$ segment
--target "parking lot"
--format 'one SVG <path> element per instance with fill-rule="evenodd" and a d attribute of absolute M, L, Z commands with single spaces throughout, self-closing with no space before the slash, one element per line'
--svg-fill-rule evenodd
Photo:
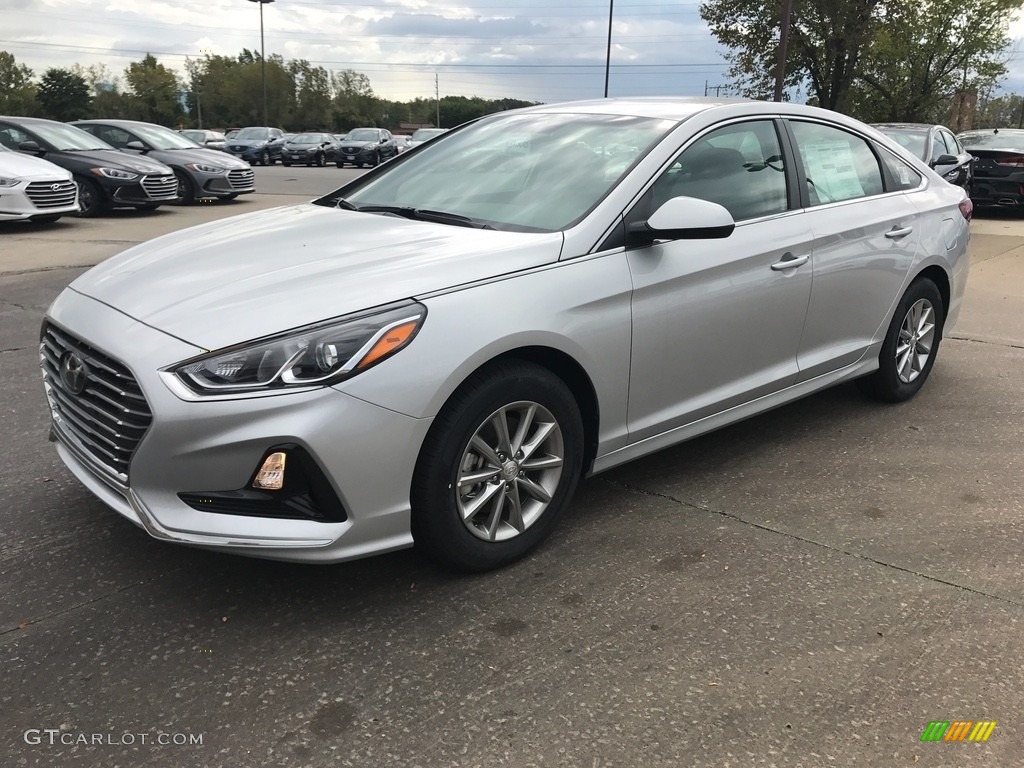
<path fill-rule="evenodd" d="M 253 560 L 161 544 L 108 509 L 70 476 L 47 440 L 48 413 L 37 367 L 38 328 L 49 301 L 85 268 L 145 239 L 220 217 L 294 203 L 331 190 L 361 170 L 257 167 L 257 194 L 228 202 L 62 221 L 49 227 L 0 225 L 0 409 L 3 439 L 0 533 L 0 766 L 566 766 L 1018 766 L 1024 745 L 1022 544 L 1024 536 L 1024 217 L 986 214 L 972 223 L 971 275 L 960 325 L 945 339 L 927 387 L 907 404 L 883 408 L 846 385 L 584 481 L 563 524 L 537 553 L 502 571 L 467 577 L 440 571 L 410 551 L 334 566 L 305 566 Z M 920 742 L 929 721 L 997 721 L 987 743 Z"/>

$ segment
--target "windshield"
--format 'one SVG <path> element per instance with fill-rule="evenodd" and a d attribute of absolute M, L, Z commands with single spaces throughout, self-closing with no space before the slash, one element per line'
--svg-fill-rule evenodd
<path fill-rule="evenodd" d="M 447 129 L 433 128 L 416 129 L 410 140 L 420 142 L 424 142 L 445 132 Z"/>
<path fill-rule="evenodd" d="M 240 130 L 233 138 L 241 140 L 262 139 L 267 139 L 269 132 L 267 128 L 249 127 Z"/>
<path fill-rule="evenodd" d="M 25 126 L 25 127 L 53 146 L 57 151 L 68 151 L 102 149 L 114 149 L 111 145 L 83 130 L 74 126 L 56 123 L 32 123 Z"/>
<path fill-rule="evenodd" d="M 882 127 L 878 127 L 878 130 L 895 141 L 896 143 L 905 148 L 917 157 L 922 159 L 926 156 L 927 140 L 927 130 L 919 130 L 897 129 Z"/>
<path fill-rule="evenodd" d="M 360 142 L 377 141 L 379 137 L 379 132 L 374 129 L 356 129 L 346 135 L 346 140 Z"/>
<path fill-rule="evenodd" d="M 146 143 L 158 150 L 185 149 L 193 149 L 201 146 L 187 136 L 157 125 L 132 125 L 131 130 Z"/>
<path fill-rule="evenodd" d="M 322 143 L 324 139 L 321 134 L 302 134 L 288 139 L 289 143 L 296 144 L 317 144 Z"/>
<path fill-rule="evenodd" d="M 1001 148 L 1024 148 L 1024 131 L 1003 130 L 998 132 L 966 133 L 962 134 L 957 137 L 964 146 L 968 149 L 972 147 L 978 148 L 982 147 Z"/>
<path fill-rule="evenodd" d="M 641 157 L 674 125 L 674 121 L 624 116 L 579 114 L 518 114 L 479 121 L 412 155 L 375 177 L 343 189 L 346 200 L 356 206 L 392 206 L 456 214 L 500 228 L 521 231 L 558 231 L 572 225 L 593 208 Z"/>
<path fill-rule="evenodd" d="M 182 131 L 181 134 L 196 142 L 203 142 L 205 139 L 205 133 L 201 131 Z"/>

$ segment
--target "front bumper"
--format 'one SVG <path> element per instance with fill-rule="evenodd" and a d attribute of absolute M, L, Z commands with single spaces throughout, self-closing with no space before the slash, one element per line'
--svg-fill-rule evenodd
<path fill-rule="evenodd" d="M 282 560 L 335 562 L 411 546 L 409 491 L 416 457 L 431 420 L 410 418 L 326 387 L 276 396 L 187 400 L 173 393 L 162 379 L 158 369 L 198 353 L 198 348 L 163 334 L 69 288 L 57 298 L 47 316 L 51 322 L 129 368 L 146 397 L 153 419 L 134 451 L 126 479 L 111 471 L 55 419 L 52 432 L 62 460 L 81 482 L 108 505 L 158 539 L 243 554 Z M 178 493 L 215 493 L 225 488 L 245 488 L 267 448 L 285 443 L 298 445 L 315 459 L 347 513 L 344 522 L 256 517 L 196 510 L 181 500 Z"/>
<path fill-rule="evenodd" d="M 44 216 L 73 214 L 79 211 L 77 188 L 73 181 L 62 179 L 38 180 L 26 179 L 11 187 L 0 187 L 0 221 L 27 219 Z"/>
<path fill-rule="evenodd" d="M 196 189 L 204 196 L 219 197 L 253 193 L 255 189 L 255 175 L 251 168 L 233 169 L 217 173 L 209 173 L 187 169 L 186 172 L 190 174 Z"/>
<path fill-rule="evenodd" d="M 251 164 L 255 163 L 265 151 L 269 157 L 274 157 L 274 155 L 266 145 L 255 147 L 248 146 L 241 148 L 229 145 L 227 149 L 228 153 L 245 161 Z"/>
<path fill-rule="evenodd" d="M 177 200 L 178 196 L 178 185 L 176 177 L 172 174 L 156 175 L 150 174 L 137 179 L 128 181 L 95 176 L 114 205 L 134 206 L 167 203 Z"/>
<path fill-rule="evenodd" d="M 356 148 L 342 146 L 338 156 L 337 162 L 342 163 L 371 163 L 376 154 L 376 147 L 371 146 Z"/>

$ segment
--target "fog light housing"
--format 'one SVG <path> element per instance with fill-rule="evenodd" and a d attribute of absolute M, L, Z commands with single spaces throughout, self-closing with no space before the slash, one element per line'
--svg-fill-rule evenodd
<path fill-rule="evenodd" d="M 253 488 L 268 490 L 279 490 L 284 487 L 285 471 L 287 455 L 284 451 L 276 451 L 267 456 L 256 474 L 252 483 Z"/>
<path fill-rule="evenodd" d="M 179 499 L 194 509 L 208 513 L 335 523 L 348 520 L 347 513 L 333 487 L 313 456 L 303 448 L 294 444 L 281 444 L 270 447 L 256 464 L 257 470 L 242 489 L 198 492 L 178 492 Z"/>

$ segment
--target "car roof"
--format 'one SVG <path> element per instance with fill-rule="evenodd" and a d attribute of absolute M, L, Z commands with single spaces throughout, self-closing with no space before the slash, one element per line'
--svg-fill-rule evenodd
<path fill-rule="evenodd" d="M 871 123 L 872 126 L 879 129 L 904 130 L 928 130 L 934 127 L 944 127 L 937 124 L 913 123 Z"/>
<path fill-rule="evenodd" d="M 88 119 L 82 120 L 69 121 L 73 124 L 103 124 L 123 127 L 142 126 L 153 126 L 164 127 L 157 124 L 144 121 L 129 120 L 123 119 Z M 206 130 L 204 129 L 187 129 L 190 130 Z"/>
<path fill-rule="evenodd" d="M 17 123 L 32 124 L 49 124 L 54 123 L 63 125 L 63 122 L 49 119 L 23 116 L 8 116 L 0 115 L 0 120 L 4 120 Z"/>

